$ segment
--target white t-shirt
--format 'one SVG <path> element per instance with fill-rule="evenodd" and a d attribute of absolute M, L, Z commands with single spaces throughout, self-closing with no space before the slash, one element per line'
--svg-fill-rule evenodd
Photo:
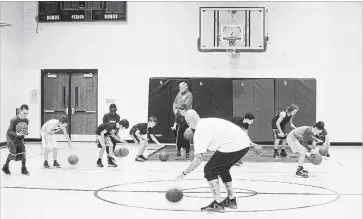
<path fill-rule="evenodd" d="M 55 133 L 56 132 L 60 130 L 59 122 L 60 121 L 56 119 L 52 119 L 48 121 L 44 124 L 43 125 L 41 129 L 41 133 L 44 134 L 49 134 L 51 132 Z"/>
<path fill-rule="evenodd" d="M 246 132 L 236 125 L 226 120 L 217 118 L 204 118 L 199 120 L 196 127 L 193 140 L 194 142 L 194 146 L 195 154 L 204 153 L 208 151 L 219 151 L 224 153 L 228 153 L 238 151 L 248 147 L 250 147 L 250 139 Z"/>

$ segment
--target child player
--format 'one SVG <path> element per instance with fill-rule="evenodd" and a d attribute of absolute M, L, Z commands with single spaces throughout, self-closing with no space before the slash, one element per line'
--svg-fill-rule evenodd
<path fill-rule="evenodd" d="M 42 126 L 41 131 L 42 143 L 44 155 L 44 168 L 50 168 L 49 164 L 48 163 L 48 154 L 52 147 L 53 151 L 53 167 L 57 168 L 61 167 L 59 163 L 57 161 L 57 150 L 58 152 L 57 142 L 54 134 L 60 130 L 62 130 L 64 135 L 70 145 L 68 146 L 74 148 L 67 132 L 66 128 L 68 124 L 68 120 L 67 116 L 62 116 L 59 120 L 57 119 L 52 119 L 48 121 Z"/>
<path fill-rule="evenodd" d="M 249 126 L 250 125 L 254 122 L 255 118 L 255 116 L 251 113 L 246 113 L 244 117 L 233 117 L 231 122 L 237 125 L 245 131 L 248 136 L 248 132 Z M 244 161 L 240 160 L 235 164 L 235 166 L 239 166 L 244 163 L 242 162 Z M 253 146 L 255 145 L 251 140 L 251 146 Z"/>
<path fill-rule="evenodd" d="M 274 116 L 272 120 L 272 127 L 275 140 L 273 157 L 276 158 L 277 156 L 286 157 L 287 155 L 286 150 L 285 152 L 286 146 L 286 139 L 287 133 L 285 127 L 289 121 L 291 126 L 293 129 L 297 128 L 293 125 L 292 120 L 293 122 L 293 117 L 297 112 L 299 109 L 295 104 L 291 104 L 286 110 L 279 113 Z M 281 141 L 282 141 L 281 151 L 280 156 L 278 152 L 278 147 Z"/>
<path fill-rule="evenodd" d="M 129 125 L 129 124 L 128 120 L 124 119 L 117 123 L 111 122 L 107 123 L 103 123 L 97 127 L 96 132 L 96 136 L 99 143 L 102 147 L 99 153 L 99 157 L 97 161 L 97 166 L 100 167 L 105 167 L 102 163 L 102 159 L 104 152 L 107 146 L 108 147 L 113 147 L 113 143 L 111 141 L 111 137 L 117 140 L 122 143 L 123 143 L 127 142 L 123 140 L 120 137 L 115 134 L 116 133 L 120 130 L 128 129 Z M 113 152 L 114 151 L 109 148 L 108 163 L 108 167 L 117 167 L 117 166 L 114 161 L 113 156 Z"/>
<path fill-rule="evenodd" d="M 24 136 L 28 134 L 28 133 L 17 132 L 16 129 L 16 125 L 21 122 L 25 122 L 28 126 L 29 125 L 29 121 L 27 117 L 29 111 L 29 107 L 25 104 L 20 107 L 20 111 L 18 115 L 12 119 L 11 119 L 9 128 L 8 129 L 6 134 L 7 140 L 7 145 L 9 152 L 6 162 L 3 167 L 2 170 L 7 175 L 11 174 L 9 167 L 9 164 L 11 160 L 18 161 L 22 160 L 22 163 L 21 174 L 25 175 L 29 175 L 29 172 L 27 171 L 26 164 L 26 152 L 24 142 Z"/>
<path fill-rule="evenodd" d="M 324 129 L 320 134 L 312 136 L 313 140 L 312 146 L 314 147 L 312 148 L 315 148 L 317 144 L 318 145 L 326 146 L 328 151 L 329 151 L 330 145 L 330 140 L 328 136 L 328 134 L 325 128 Z M 326 156 L 326 157 L 330 157 L 330 156 L 329 152 Z"/>
<path fill-rule="evenodd" d="M 294 153 L 299 153 L 298 167 L 296 172 L 296 176 L 307 178 L 308 176 L 308 171 L 304 170 L 303 165 L 305 160 L 305 156 L 309 157 L 313 154 L 317 154 L 317 150 L 314 149 L 308 145 L 308 141 L 312 138 L 313 135 L 317 135 L 321 133 L 324 129 L 324 123 L 320 121 L 312 126 L 302 126 L 295 129 L 290 132 L 287 137 L 286 140 L 288 144 L 293 152 Z M 302 144 L 300 144 L 300 141 L 302 141 Z"/>
<path fill-rule="evenodd" d="M 106 113 L 103 117 L 102 121 L 104 122 L 102 123 L 108 123 L 110 122 L 119 123 L 121 119 L 120 120 L 120 115 L 115 112 L 117 112 L 117 108 L 116 104 L 110 104 L 109 109 L 109 113 Z M 117 142 L 116 141 L 114 138 L 110 138 L 112 143 L 112 151 L 114 152 L 116 145 Z M 109 147 L 106 147 L 106 153 L 109 154 Z M 102 148 L 101 144 L 98 144 L 98 148 Z M 115 134 L 116 135 L 118 135 L 117 131 Z M 112 161 L 115 162 L 115 160 Z"/>
<path fill-rule="evenodd" d="M 158 142 L 153 133 L 153 129 L 159 121 L 153 116 L 151 116 L 148 121 L 148 123 L 141 123 L 134 125 L 131 129 L 129 133 L 133 139 L 136 144 L 140 144 L 139 152 L 136 158 L 135 157 L 135 161 L 141 162 L 145 162 L 147 160 L 143 155 L 143 154 L 146 149 L 148 145 L 148 138 L 144 135 L 149 135 L 152 140 L 161 147 L 165 146 L 164 145 Z"/>
<path fill-rule="evenodd" d="M 186 159 L 189 160 L 190 160 L 190 140 L 186 140 L 184 137 L 184 133 L 187 128 L 189 127 L 185 119 L 186 105 L 184 104 L 180 106 L 179 111 L 176 115 L 176 123 L 175 121 L 173 128 L 172 126 L 172 130 L 175 130 L 177 126 L 177 139 L 176 137 L 177 152 L 176 159 L 179 159 L 181 156 L 181 148 L 184 148 L 186 152 Z"/>

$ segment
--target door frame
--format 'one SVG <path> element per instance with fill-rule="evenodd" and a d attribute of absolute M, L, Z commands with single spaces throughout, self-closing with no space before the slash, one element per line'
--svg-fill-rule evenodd
<path fill-rule="evenodd" d="M 97 120 L 96 121 L 96 126 L 98 126 L 98 69 L 41 69 L 41 119 L 40 126 L 41 128 L 44 123 L 44 78 L 45 74 L 50 73 L 56 73 L 67 74 L 70 76 L 74 73 L 89 73 L 96 74 L 97 76 L 96 81 L 97 85 L 96 94 L 96 105 L 97 109 L 96 116 Z M 68 112 L 71 112 L 71 95 L 71 89 L 69 89 L 68 96 L 68 104 L 67 102 L 68 108 Z M 72 138 L 71 129 L 71 125 L 69 125 L 67 130 L 70 138 Z M 71 113 L 68 113 L 68 117 L 71 124 Z M 71 83 L 71 77 L 69 77 L 69 86 Z"/>

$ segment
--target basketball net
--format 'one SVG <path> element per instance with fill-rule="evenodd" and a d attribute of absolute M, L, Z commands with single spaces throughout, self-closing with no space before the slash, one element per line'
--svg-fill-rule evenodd
<path fill-rule="evenodd" d="M 3 40 L 6 36 L 8 32 L 8 28 L 12 26 L 10 25 L 12 24 L 0 23 L 0 40 Z"/>
<path fill-rule="evenodd" d="M 230 58 L 239 58 L 240 56 L 241 55 L 237 52 L 236 47 L 236 41 L 240 39 L 237 37 L 225 37 L 224 39 L 228 41 L 228 47 L 226 47 L 226 50 Z"/>

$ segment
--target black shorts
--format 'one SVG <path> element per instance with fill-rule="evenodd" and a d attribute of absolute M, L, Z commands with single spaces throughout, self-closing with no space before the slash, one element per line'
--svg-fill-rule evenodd
<path fill-rule="evenodd" d="M 250 146 L 246 148 L 239 151 L 227 153 L 223 153 L 219 151 L 215 152 L 210 159 L 206 164 L 204 168 L 204 177 L 209 181 L 216 179 L 218 179 L 218 175 L 219 176 L 221 177 L 223 182 L 229 182 L 231 181 L 231 177 L 229 171 L 231 168 L 233 166 L 246 155 L 249 150 Z"/>
<path fill-rule="evenodd" d="M 278 136 L 278 133 L 280 133 L 278 129 L 273 129 L 273 136 L 275 140 L 278 139 L 282 140 L 280 139 L 286 139 L 287 135 L 287 133 L 285 129 L 283 128 L 281 129 L 284 134 L 284 137 L 282 137 Z"/>
<path fill-rule="evenodd" d="M 12 160 L 17 161 L 22 160 L 26 158 L 26 153 L 25 146 L 23 141 L 19 142 L 15 142 L 9 138 L 7 138 L 7 145 L 9 152 L 9 156 L 10 160 Z"/>

